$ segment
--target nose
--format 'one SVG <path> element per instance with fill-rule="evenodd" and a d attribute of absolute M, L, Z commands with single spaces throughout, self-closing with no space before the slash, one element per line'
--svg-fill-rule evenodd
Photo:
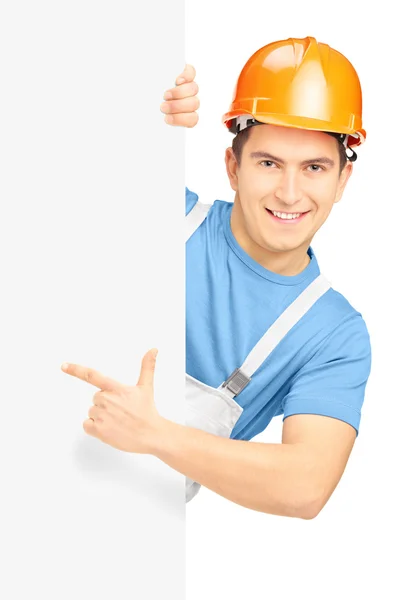
<path fill-rule="evenodd" d="M 302 197 L 302 191 L 300 185 L 299 178 L 299 174 L 294 171 L 288 169 L 286 170 L 282 169 L 282 173 L 277 187 L 275 191 L 275 196 L 285 204 L 288 205 L 293 205 L 300 201 Z"/>

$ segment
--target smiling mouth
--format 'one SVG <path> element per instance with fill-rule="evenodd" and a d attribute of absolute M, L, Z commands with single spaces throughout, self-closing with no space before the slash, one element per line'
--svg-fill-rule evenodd
<path fill-rule="evenodd" d="M 276 221 L 280 222 L 291 223 L 298 222 L 304 218 L 310 211 L 302 212 L 290 213 L 279 211 L 274 211 L 267 208 L 266 210 Z"/>

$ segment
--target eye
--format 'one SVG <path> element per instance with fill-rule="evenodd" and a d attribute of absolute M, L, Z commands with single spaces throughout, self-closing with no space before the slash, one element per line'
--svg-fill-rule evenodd
<path fill-rule="evenodd" d="M 269 160 L 264 160 L 259 163 L 261 165 L 265 164 L 267 167 L 276 166 L 274 162 Z"/>
<path fill-rule="evenodd" d="M 311 172 L 315 172 L 316 173 L 321 171 L 324 170 L 320 165 L 312 164 L 314 165 L 309 165 L 307 168 L 311 170 Z"/>

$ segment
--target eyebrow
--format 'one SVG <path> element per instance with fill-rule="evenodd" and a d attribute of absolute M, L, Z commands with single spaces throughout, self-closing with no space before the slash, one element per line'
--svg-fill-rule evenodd
<path fill-rule="evenodd" d="M 301 166 L 304 166 L 314 164 L 324 164 L 331 167 L 335 166 L 335 162 L 331 159 L 325 156 L 321 156 L 313 159 L 308 159 L 301 162 Z M 262 151 L 251 152 L 250 157 L 253 158 L 264 158 L 264 159 L 283 164 L 285 164 L 284 160 L 278 157 L 276 157 L 266 152 Z"/>

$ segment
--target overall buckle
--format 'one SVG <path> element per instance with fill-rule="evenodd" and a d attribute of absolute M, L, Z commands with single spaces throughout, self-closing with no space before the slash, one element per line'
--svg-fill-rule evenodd
<path fill-rule="evenodd" d="M 250 382 L 251 378 L 245 375 L 238 367 L 226 380 L 222 385 L 223 389 L 225 387 L 231 391 L 234 395 L 238 395 L 248 384 Z"/>

